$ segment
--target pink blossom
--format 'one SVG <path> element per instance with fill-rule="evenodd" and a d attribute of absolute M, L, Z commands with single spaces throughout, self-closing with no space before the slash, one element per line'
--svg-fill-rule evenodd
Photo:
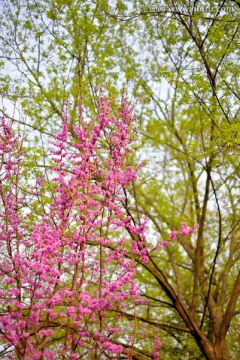
<path fill-rule="evenodd" d="M 50 336 L 55 332 L 53 330 L 49 329 L 43 329 L 39 331 L 39 335 L 42 337 L 43 336 Z"/>
<path fill-rule="evenodd" d="M 165 240 L 161 242 L 161 245 L 164 246 L 164 247 L 169 245 L 169 242 Z"/>
<path fill-rule="evenodd" d="M 77 360 L 79 357 L 79 355 L 77 354 L 71 354 L 70 356 L 70 360 Z"/>
<path fill-rule="evenodd" d="M 198 229 L 199 225 L 197 224 L 194 225 L 193 228 L 189 228 L 186 222 L 182 222 L 181 226 L 181 230 L 180 234 L 181 236 L 190 235 L 197 229 Z"/>
<path fill-rule="evenodd" d="M 107 341 L 103 343 L 104 348 L 112 353 L 121 353 L 123 349 L 121 345 L 114 344 L 108 341 Z"/>
<path fill-rule="evenodd" d="M 130 165 L 128 156 L 131 152 L 134 139 L 134 106 L 129 106 L 126 99 L 122 100 L 118 113 L 115 117 L 111 109 L 112 99 L 106 100 L 100 96 L 98 117 L 91 119 L 84 118 L 82 109 L 79 110 L 79 119 L 74 126 L 70 126 L 70 113 L 71 101 L 68 99 L 64 102 L 61 131 L 53 137 L 51 156 L 51 169 L 44 168 L 44 177 L 40 168 L 37 177 L 33 182 L 34 171 L 24 168 L 26 152 L 22 150 L 21 137 L 12 130 L 12 124 L 4 119 L 0 120 L 0 146 L 1 176 L 0 189 L 4 208 L 0 215 L 1 248 L 4 258 L 1 262 L 2 280 L 3 287 L 0 292 L 3 313 L 0 319 L 1 327 L 1 341 L 8 347 L 13 347 L 14 357 L 18 356 L 16 349 L 23 347 L 26 360 L 57 359 L 63 355 L 72 360 L 79 358 L 77 354 L 80 348 L 90 351 L 92 346 L 114 354 L 122 354 L 123 347 L 114 343 L 118 336 L 125 336 L 126 327 L 118 313 L 119 309 L 126 311 L 136 305 L 146 303 L 134 279 L 139 261 L 145 264 L 149 261 L 150 252 L 146 239 L 147 219 L 142 217 L 138 225 L 127 215 L 122 205 L 125 200 L 125 190 L 137 177 L 141 165 Z M 50 348 L 58 336 L 61 336 L 61 345 Z M 132 241 L 128 233 L 136 235 L 137 241 Z M 46 341 L 46 348 L 40 351 L 43 341 Z M 16 346 L 21 340 L 21 346 Z"/>
<path fill-rule="evenodd" d="M 178 232 L 176 230 L 172 230 L 174 231 L 171 231 L 170 235 L 170 239 L 173 240 L 175 240 L 177 237 Z"/>
<path fill-rule="evenodd" d="M 155 360 L 159 360 L 160 355 L 158 351 L 154 351 L 153 354 L 153 359 Z"/>
<path fill-rule="evenodd" d="M 155 349 L 158 350 L 162 347 L 162 344 L 159 338 L 159 337 L 156 336 L 155 339 Z"/>

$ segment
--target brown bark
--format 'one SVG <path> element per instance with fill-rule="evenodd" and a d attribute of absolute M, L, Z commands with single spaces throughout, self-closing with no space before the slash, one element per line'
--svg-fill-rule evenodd
<path fill-rule="evenodd" d="M 155 277 L 159 284 L 171 300 L 174 306 L 178 313 L 185 323 L 190 330 L 191 334 L 194 338 L 206 359 L 209 360 L 216 360 L 215 353 L 213 346 L 197 323 L 197 321 L 191 315 L 189 310 L 185 306 L 167 280 L 163 273 L 152 260 L 145 266 L 152 274 Z M 220 360 L 228 360 L 224 358 Z"/>
<path fill-rule="evenodd" d="M 214 346 L 215 356 L 215 360 L 230 360 L 230 358 L 226 341 L 226 338 L 223 337 L 216 342 Z"/>

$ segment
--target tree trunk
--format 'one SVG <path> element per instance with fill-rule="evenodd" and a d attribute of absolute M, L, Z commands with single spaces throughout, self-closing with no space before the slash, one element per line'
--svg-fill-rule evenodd
<path fill-rule="evenodd" d="M 215 360 L 230 360 L 230 357 L 227 345 L 226 340 L 225 338 L 217 340 L 214 346 L 215 354 Z"/>
<path fill-rule="evenodd" d="M 194 338 L 206 360 L 230 360 L 230 357 L 226 340 L 226 338 L 218 338 L 215 343 L 216 344 L 211 344 L 211 342 L 206 338 L 204 334 L 203 333 L 201 337 L 201 333 L 200 330 L 197 334 L 197 332 L 193 333 Z"/>

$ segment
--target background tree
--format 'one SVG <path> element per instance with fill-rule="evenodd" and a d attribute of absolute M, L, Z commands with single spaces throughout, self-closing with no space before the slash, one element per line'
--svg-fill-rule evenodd
<path fill-rule="evenodd" d="M 169 283 L 176 293 L 172 299 L 175 309 L 191 330 L 189 321 L 178 307 L 178 301 L 185 306 L 184 313 L 198 325 L 193 332 L 195 339 L 206 358 L 229 358 L 226 342 L 227 331 L 234 316 L 238 315 L 237 304 L 240 286 L 237 260 L 239 217 L 237 209 L 238 195 L 235 190 L 237 186 L 239 164 L 237 157 L 239 126 L 237 119 L 239 110 L 238 103 L 239 93 L 232 89 L 238 88 L 235 62 L 239 25 L 238 20 L 223 1 L 217 7 L 215 2 L 207 3 L 210 7 L 201 12 L 201 4 L 197 2 L 188 6 L 185 2 L 166 2 L 163 7 L 165 11 L 153 7 L 151 12 L 144 4 L 135 15 L 140 14 L 145 22 L 143 44 L 149 44 L 147 64 L 149 71 L 143 79 L 143 86 L 153 100 L 155 108 L 155 118 L 147 122 L 146 134 L 153 147 L 154 162 L 150 162 L 156 175 L 141 187 L 140 193 L 137 197 L 138 208 L 151 218 L 158 232 L 164 234 L 164 223 L 175 229 L 183 217 L 196 220 L 200 226 L 197 241 L 181 242 L 183 249 L 167 249 L 171 267 L 164 268 L 164 278 L 159 282 L 169 297 L 166 279 L 174 279 Z M 155 91 L 157 79 L 161 82 L 163 76 L 171 83 L 167 101 L 163 101 Z M 207 355 L 206 350 L 208 341 L 212 344 Z M 231 78 L 233 85 L 230 90 L 228 82 Z M 186 288 L 190 280 L 192 289 Z M 201 338 L 204 333 L 208 339 Z M 164 68 L 164 63 L 168 62 L 168 66 Z M 129 18 L 135 18 L 133 13 Z M 152 316 L 156 317 L 155 310 Z M 161 268 L 160 261 L 157 266 Z"/>
<path fill-rule="evenodd" d="M 88 3 L 83 1 L 21 2 L 1 2 L 7 14 L 1 24 L 1 34 L 4 65 L 14 69 L 14 80 L 3 71 L 3 97 L 19 103 L 22 116 L 17 118 L 35 130 L 40 130 L 40 135 L 34 132 L 38 141 L 45 133 L 52 135 L 60 125 L 55 115 L 60 114 L 66 97 L 74 98 L 73 115 L 84 98 L 88 109 L 96 113 L 93 95 L 98 87 L 103 86 L 114 94 L 118 88 L 120 93 L 127 87 L 129 94 L 144 93 L 143 99 L 152 101 L 138 108 L 142 131 L 145 143 L 139 156 L 148 160 L 140 180 L 128 193 L 128 200 L 123 205 L 136 222 L 143 213 L 150 219 L 148 243 L 156 243 L 161 239 L 166 239 L 166 229 L 179 229 L 182 221 L 200 224 L 197 238 L 181 239 L 166 248 L 166 256 L 153 256 L 149 264 L 143 266 L 138 279 L 145 297 L 149 299 L 148 307 L 142 307 L 139 321 L 158 328 L 164 343 L 162 350 L 166 359 L 182 358 L 197 359 L 203 354 L 207 359 L 236 359 L 240 356 L 235 344 L 239 342 L 238 326 L 239 322 L 239 217 L 239 174 L 239 73 L 237 65 L 239 56 L 239 5 L 237 1 L 180 2 L 168 1 L 161 2 L 121 1 L 114 3 L 99 1 Z M 12 95 L 10 83 L 16 85 L 16 77 L 19 82 Z M 47 142 L 44 138 L 43 144 L 46 154 Z M 26 24 L 26 11 L 31 21 Z M 149 345 L 146 340 L 142 346 L 147 349 Z M 78 118 L 72 116 L 73 122 Z"/>

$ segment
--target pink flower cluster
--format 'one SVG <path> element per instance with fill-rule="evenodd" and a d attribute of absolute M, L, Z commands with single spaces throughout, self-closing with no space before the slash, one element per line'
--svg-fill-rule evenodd
<path fill-rule="evenodd" d="M 96 358 L 100 358 L 101 354 L 119 354 L 124 349 L 117 342 L 124 330 L 124 321 L 116 314 L 121 310 L 131 311 L 133 304 L 142 302 L 140 291 L 133 278 L 136 271 L 135 262 L 125 254 L 132 252 L 139 255 L 142 262 L 148 262 L 148 254 L 145 245 L 145 219 L 140 225 L 133 224 L 122 208 L 122 202 L 125 198 L 124 190 L 137 176 L 138 168 L 129 163 L 128 156 L 134 137 L 134 119 L 132 115 L 133 108 L 123 99 L 117 118 L 111 114 L 111 99 L 107 101 L 100 97 L 98 118 L 90 120 L 80 118 L 80 125 L 74 126 L 74 138 L 71 138 L 70 126 L 69 101 L 65 104 L 61 132 L 55 136 L 52 153 L 53 157 L 51 194 L 46 188 L 47 182 L 43 176 L 38 177 L 34 186 L 30 180 L 27 188 L 21 182 L 28 181 L 24 164 L 21 137 L 12 130 L 12 126 L 2 119 L 0 126 L 0 188 L 1 202 L 0 225 L 0 244 L 1 248 L 0 263 L 0 342 L 6 349 L 6 359 L 23 358 L 27 360 L 58 359 L 63 355 L 68 359 L 87 358 L 87 354 L 96 354 Z M 142 237 L 142 242 L 134 242 L 130 245 L 126 238 L 129 231 Z M 43 204 L 39 214 L 33 214 L 35 201 Z M 44 206 L 44 199 L 52 196 L 51 206 Z M 35 216 L 34 225 L 30 219 Z"/>
<path fill-rule="evenodd" d="M 162 346 L 162 344 L 158 336 L 156 336 L 155 339 L 155 345 L 153 353 L 153 359 L 155 360 L 159 360 L 160 353 L 159 352 L 159 351 Z"/>
<path fill-rule="evenodd" d="M 182 222 L 180 231 L 176 231 L 176 230 L 171 231 L 170 235 L 170 239 L 173 240 L 177 239 L 178 236 L 181 236 L 179 237 L 190 235 L 199 228 L 199 224 L 195 224 L 192 228 L 188 227 L 187 223 L 186 222 Z"/>

